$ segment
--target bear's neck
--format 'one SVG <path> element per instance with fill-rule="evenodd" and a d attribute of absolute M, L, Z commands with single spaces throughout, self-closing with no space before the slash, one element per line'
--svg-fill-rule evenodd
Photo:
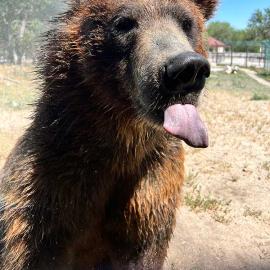
<path fill-rule="evenodd" d="M 179 148 L 179 142 L 166 136 L 165 132 L 160 129 L 152 126 L 147 122 L 142 120 L 138 120 L 131 115 L 134 113 L 123 107 L 119 111 L 117 106 L 111 109 L 109 105 L 106 110 L 96 98 L 91 96 L 85 89 L 72 89 L 68 88 L 62 89 L 54 89 L 50 94 L 46 93 L 41 97 L 33 126 L 36 131 L 38 143 L 42 138 L 42 145 L 45 146 L 44 152 L 52 153 L 62 164 L 70 164 L 71 161 L 78 162 L 83 168 L 83 165 L 92 167 L 94 171 L 99 171 L 105 167 L 113 174 L 119 174 L 123 177 L 130 174 L 136 173 L 146 166 L 151 166 L 155 163 L 160 163 L 171 149 Z"/>

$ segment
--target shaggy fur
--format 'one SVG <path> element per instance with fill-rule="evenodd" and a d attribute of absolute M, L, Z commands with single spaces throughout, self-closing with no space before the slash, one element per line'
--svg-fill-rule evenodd
<path fill-rule="evenodd" d="M 157 57 L 149 58 L 152 50 L 149 42 L 150 36 L 143 32 L 155 33 L 162 26 L 178 33 L 176 23 L 166 18 L 178 10 L 183 16 L 192 16 L 193 28 L 185 33 L 188 46 L 199 53 L 205 54 L 202 38 L 204 19 L 211 15 L 216 4 L 214 0 L 197 1 L 185 0 L 142 0 L 136 1 L 88 0 L 73 2 L 68 12 L 56 20 L 57 27 L 46 35 L 47 41 L 40 60 L 39 74 L 43 82 L 41 89 L 42 94 L 37 104 L 32 123 L 18 143 L 6 163 L 1 176 L 1 196 L 3 203 L 1 221 L 3 228 L 1 263 L 1 270 L 15 270 L 72 269 L 76 270 L 97 269 L 161 269 L 166 256 L 166 252 L 175 224 L 175 211 L 179 204 L 180 193 L 184 175 L 184 155 L 180 140 L 169 135 L 149 117 L 154 105 L 144 106 L 147 102 L 134 78 L 141 78 L 142 68 L 147 66 L 151 72 L 148 83 L 152 88 L 157 83 L 153 74 L 158 63 L 152 61 L 164 61 Z M 139 20 L 146 20 L 136 36 L 123 36 L 111 28 L 116 12 L 124 12 L 128 6 Z M 118 31 L 126 30 L 124 25 L 118 24 Z M 192 97 L 180 97 L 182 101 L 192 100 Z M 153 25 L 148 31 L 148 25 Z"/>

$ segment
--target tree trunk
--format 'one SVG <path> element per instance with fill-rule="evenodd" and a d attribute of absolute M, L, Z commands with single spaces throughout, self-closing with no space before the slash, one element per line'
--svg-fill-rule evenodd
<path fill-rule="evenodd" d="M 17 51 L 17 65 L 22 65 L 22 63 L 23 61 L 22 62 L 23 57 L 24 56 L 20 54 L 19 55 Z"/>
<path fill-rule="evenodd" d="M 22 60 L 25 53 L 23 45 L 23 41 L 24 35 L 26 28 L 27 19 L 27 15 L 25 13 L 25 16 L 22 22 L 22 24 L 20 30 L 20 38 L 22 46 L 21 47 L 20 53 L 18 55 L 18 64 L 22 65 L 20 64 L 22 64 Z"/>
<path fill-rule="evenodd" d="M 25 48 L 24 50 L 23 41 L 24 35 L 26 28 L 27 18 L 27 14 L 25 14 L 21 22 L 21 24 L 19 32 L 18 37 L 15 42 L 16 42 L 15 47 L 17 58 L 17 63 L 18 65 L 22 65 L 22 61 L 24 54 Z"/>
<path fill-rule="evenodd" d="M 9 64 L 15 64 L 14 50 L 14 46 L 12 37 L 11 30 L 8 33 L 7 51 L 7 60 Z"/>

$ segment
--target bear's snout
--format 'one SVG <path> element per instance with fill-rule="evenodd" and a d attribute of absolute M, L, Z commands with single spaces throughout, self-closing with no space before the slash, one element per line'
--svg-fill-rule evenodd
<path fill-rule="evenodd" d="M 206 79 L 210 76 L 210 65 L 206 58 L 199 54 L 194 52 L 185 52 L 179 54 L 176 56 L 169 59 L 165 64 L 163 68 L 162 81 L 162 89 L 168 94 L 187 94 L 191 92 L 196 92 L 202 90 L 204 87 Z"/>

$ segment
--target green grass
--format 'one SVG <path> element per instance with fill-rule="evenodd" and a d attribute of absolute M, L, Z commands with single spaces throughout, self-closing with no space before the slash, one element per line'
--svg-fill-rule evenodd
<path fill-rule="evenodd" d="M 256 71 L 257 75 L 262 78 L 268 81 L 270 81 L 270 71 L 269 71 L 262 68 L 258 68 L 252 67 L 249 69 Z"/>
<path fill-rule="evenodd" d="M 259 76 L 264 79 L 268 81 L 270 81 L 270 71 L 263 70 L 263 71 L 258 72 L 258 76 Z"/>
<path fill-rule="evenodd" d="M 204 196 L 201 193 L 201 191 L 198 185 L 192 184 L 195 185 L 191 188 L 189 190 L 186 194 L 184 198 L 185 204 L 187 206 L 193 211 L 197 213 L 200 212 L 208 212 L 214 220 L 220 223 L 229 223 L 230 219 L 228 215 L 230 211 L 230 207 L 231 201 L 225 201 L 216 199 L 211 197 L 210 195 Z"/>
<path fill-rule="evenodd" d="M 33 68 L 32 66 L 16 66 L 2 65 L 0 68 L 0 108 L 7 109 L 7 108 L 17 110 L 25 109 L 29 107 L 29 104 L 33 103 L 37 97 L 37 85 L 34 83 Z"/>
<path fill-rule="evenodd" d="M 260 84 L 254 80 L 244 73 L 240 71 L 236 74 L 227 74 L 224 72 L 218 72 L 212 73 L 212 75 L 209 79 L 207 83 L 207 89 L 217 91 L 217 90 L 228 91 L 238 94 L 242 92 L 248 93 L 252 96 L 256 94 L 258 96 L 264 97 L 264 100 L 270 93 L 270 88 L 266 86 Z"/>
<path fill-rule="evenodd" d="M 185 200 L 186 205 L 190 207 L 192 210 L 203 211 L 212 210 L 216 210 L 219 208 L 220 204 L 216 199 L 213 199 L 208 196 L 207 197 L 203 197 L 199 192 L 194 194 L 191 193 L 186 195 Z"/>
<path fill-rule="evenodd" d="M 270 98 L 270 96 L 266 94 L 260 94 L 254 93 L 252 97 L 251 96 L 251 100 L 257 101 L 264 100 L 269 100 Z"/>

